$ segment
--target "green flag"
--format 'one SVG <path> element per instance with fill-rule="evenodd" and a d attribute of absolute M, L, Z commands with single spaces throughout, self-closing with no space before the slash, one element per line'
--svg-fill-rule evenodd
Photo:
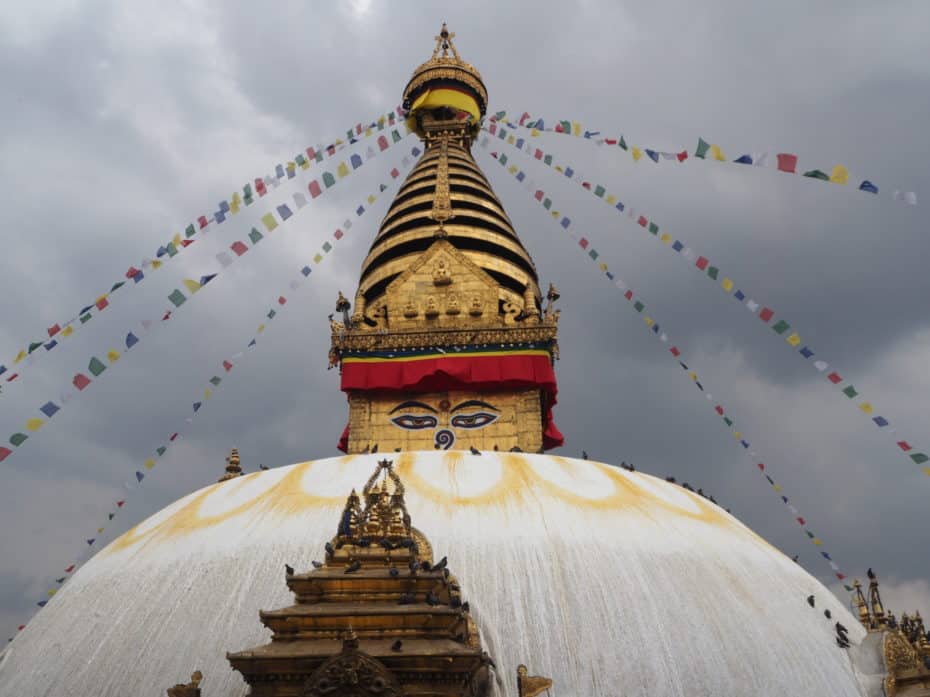
<path fill-rule="evenodd" d="M 711 278 L 715 280 L 718 278 L 718 274 L 719 270 L 717 267 L 711 266 L 707 268 L 707 275 Z"/>
<path fill-rule="evenodd" d="M 723 419 L 728 426 L 732 427 L 733 425 L 733 420 L 728 417 L 723 417 Z"/>
<path fill-rule="evenodd" d="M 551 199 L 547 198 L 543 201 L 543 206 L 548 210 L 550 209 L 552 204 Z"/>
<path fill-rule="evenodd" d="M 501 165 L 506 165 L 506 164 L 508 160 L 507 156 L 505 154 L 501 154 L 499 157 L 499 161 Z"/>
<path fill-rule="evenodd" d="M 393 131 L 392 129 L 392 139 L 394 143 L 398 142 L 403 138 L 395 128 Z"/>
<path fill-rule="evenodd" d="M 178 251 L 174 243 L 170 243 L 166 245 L 166 250 L 170 258 L 178 254 Z"/>
<path fill-rule="evenodd" d="M 26 434 L 25 434 L 17 432 L 10 437 L 9 442 L 16 447 L 18 447 L 29 438 Z"/>
<path fill-rule="evenodd" d="M 180 307 L 187 299 L 181 291 L 177 289 L 173 289 L 175 290 L 167 297 L 173 303 L 175 307 Z"/>
<path fill-rule="evenodd" d="M 189 224 L 185 230 L 185 236 L 188 238 L 192 237 L 197 233 L 193 224 Z"/>
<path fill-rule="evenodd" d="M 327 253 L 332 250 L 332 246 L 327 240 L 322 246 L 323 251 Z"/>
<path fill-rule="evenodd" d="M 111 293 L 124 285 L 126 283 L 121 281 L 116 283 L 112 286 L 110 291 Z"/>
<path fill-rule="evenodd" d="M 570 121 L 560 121 L 559 123 L 563 132 L 570 135 L 572 132 L 572 126 Z"/>
<path fill-rule="evenodd" d="M 926 454 L 922 453 L 916 453 L 911 455 L 910 454 L 911 459 L 917 464 L 922 464 L 928 462 L 930 459 Z"/>
<path fill-rule="evenodd" d="M 106 366 L 98 359 L 96 357 L 92 357 L 88 365 L 88 369 L 94 376 L 98 376 L 106 370 Z"/>
<path fill-rule="evenodd" d="M 28 349 L 28 353 L 30 354 L 37 349 L 43 345 L 43 342 L 39 341 L 41 342 L 36 342 L 30 343 Z"/>
<path fill-rule="evenodd" d="M 548 166 L 551 166 L 552 162 L 552 155 L 545 155 L 544 159 L 544 163 Z"/>
<path fill-rule="evenodd" d="M 648 228 L 649 232 L 655 235 L 658 233 L 659 229 L 658 225 L 653 222 L 650 222 Z"/>
<path fill-rule="evenodd" d="M 818 169 L 814 169 L 804 173 L 803 176 L 806 177 L 813 178 L 825 181 L 829 181 L 829 175 Z"/>
<path fill-rule="evenodd" d="M 158 456 L 163 456 L 167 449 L 167 447 L 165 446 L 161 446 L 156 449 L 156 454 L 157 452 Z"/>
<path fill-rule="evenodd" d="M 221 382 L 221 378 L 217 376 L 214 376 L 208 381 L 215 386 L 218 386 Z"/>
<path fill-rule="evenodd" d="M 92 319 L 92 315 L 90 313 L 86 313 L 79 318 L 82 324 L 84 324 Z"/>
<path fill-rule="evenodd" d="M 847 397 L 851 399 L 857 396 L 859 394 L 852 385 L 851 385 L 842 390 Z"/>
<path fill-rule="evenodd" d="M 269 319 L 273 319 L 275 316 L 277 311 L 273 310 L 273 309 L 268 312 L 267 317 Z"/>
<path fill-rule="evenodd" d="M 642 302 L 638 301 L 634 303 L 634 309 L 638 312 L 642 312 L 644 308 L 644 304 Z"/>
<path fill-rule="evenodd" d="M 596 260 L 598 258 L 599 254 L 594 248 L 589 251 L 589 255 L 592 260 Z"/>
<path fill-rule="evenodd" d="M 628 147 L 625 141 L 623 136 L 621 135 L 618 146 L 625 151 L 627 151 Z"/>
<path fill-rule="evenodd" d="M 698 144 L 694 154 L 694 156 L 698 158 L 705 159 L 707 151 L 710 149 L 710 144 L 706 142 L 701 138 L 699 138 Z"/>
<path fill-rule="evenodd" d="M 264 237 L 254 226 L 248 235 L 253 245 L 257 243 Z"/>
<path fill-rule="evenodd" d="M 776 324 L 772 326 L 773 331 L 780 335 L 785 333 L 790 327 L 790 324 L 783 320 L 779 320 Z"/>
<path fill-rule="evenodd" d="M 328 188 L 332 186 L 336 183 L 335 179 L 332 173 L 328 172 L 324 172 L 322 176 L 323 181 L 325 186 Z"/>
<path fill-rule="evenodd" d="M 602 198 L 604 198 L 603 197 L 605 193 L 605 189 L 602 185 L 597 185 L 594 192 L 595 196 Z"/>

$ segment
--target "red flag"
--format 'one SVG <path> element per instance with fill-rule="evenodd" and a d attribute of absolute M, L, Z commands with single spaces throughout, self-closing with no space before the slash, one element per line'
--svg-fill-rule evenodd
<path fill-rule="evenodd" d="M 688 154 L 686 150 L 682 150 L 684 151 L 679 152 L 676 156 L 679 162 L 683 162 L 684 161 L 688 158 Z"/>
<path fill-rule="evenodd" d="M 544 197 L 544 192 L 541 190 L 537 190 L 534 195 L 535 199 L 538 201 L 542 201 Z"/>
<path fill-rule="evenodd" d="M 240 257 L 248 251 L 248 247 L 241 241 L 237 241 L 231 245 L 230 249 Z"/>
<path fill-rule="evenodd" d="M 759 319 L 764 322 L 769 322 L 772 318 L 774 316 L 774 312 L 769 308 L 765 307 L 759 313 Z"/>
<path fill-rule="evenodd" d="M 496 134 L 497 128 L 497 127 L 496 123 L 491 123 L 490 128 L 489 126 L 489 131 L 492 135 Z"/>
<path fill-rule="evenodd" d="M 493 151 L 490 153 L 493 158 L 498 159 L 498 153 L 495 151 Z"/>
<path fill-rule="evenodd" d="M 582 185 L 585 189 L 589 190 L 591 189 L 591 185 L 590 182 L 583 182 Z"/>
<path fill-rule="evenodd" d="M 106 308 L 109 304 L 106 298 L 105 297 L 101 297 L 95 304 L 98 309 L 98 310 L 102 310 Z"/>
<path fill-rule="evenodd" d="M 777 170 L 785 172 L 792 173 L 796 172 L 797 159 L 798 159 L 796 155 L 784 153 L 779 153 L 777 156 Z"/>
<path fill-rule="evenodd" d="M 205 228 L 208 224 L 208 220 L 205 216 L 202 216 L 198 217 L 198 223 L 201 229 Z"/>
<path fill-rule="evenodd" d="M 543 153 L 540 149 L 536 149 L 534 154 L 535 158 L 535 159 L 540 160 L 543 158 Z"/>
<path fill-rule="evenodd" d="M 677 357 L 680 356 L 680 351 L 674 346 L 669 349 L 673 356 Z"/>
<path fill-rule="evenodd" d="M 758 465 L 757 465 L 761 472 L 765 470 L 765 465 L 762 463 L 758 463 Z"/>
<path fill-rule="evenodd" d="M 169 437 L 169 441 L 172 441 L 176 440 L 179 434 L 176 432 Z"/>
<path fill-rule="evenodd" d="M 724 410 L 722 406 L 718 404 L 715 408 L 715 409 L 718 414 L 722 416 L 724 414 Z"/>
<path fill-rule="evenodd" d="M 51 327 L 47 329 L 49 337 L 52 337 L 57 334 L 60 330 L 60 326 L 56 323 Z"/>
<path fill-rule="evenodd" d="M 308 147 L 306 150 L 307 155 L 309 159 L 314 159 L 316 155 L 315 149 L 312 147 Z"/>
<path fill-rule="evenodd" d="M 391 177 L 396 179 L 399 175 L 399 171 L 395 168 L 393 168 L 390 173 Z"/>
<path fill-rule="evenodd" d="M 645 227 L 648 225 L 648 221 L 644 216 L 640 216 L 637 222 L 640 226 Z"/>
<path fill-rule="evenodd" d="M 321 195 L 322 191 L 319 183 L 315 179 L 309 183 L 309 192 L 312 198 L 315 198 Z"/>
<path fill-rule="evenodd" d="M 830 381 L 834 384 L 838 384 L 844 380 L 837 372 L 832 372 L 827 376 Z"/>
<path fill-rule="evenodd" d="M 706 269 L 710 261 L 705 257 L 701 256 L 695 262 L 696 267 L 702 270 Z"/>
<path fill-rule="evenodd" d="M 166 313 L 162 316 L 161 321 L 165 321 L 169 320 L 171 315 L 171 311 L 166 311 Z"/>
<path fill-rule="evenodd" d="M 839 572 L 836 572 L 836 577 L 840 580 L 844 580 L 846 577 L 847 576 Z"/>
<path fill-rule="evenodd" d="M 194 240 L 193 240 L 186 239 L 181 241 L 181 245 L 186 248 L 195 242 Z"/>
<path fill-rule="evenodd" d="M 140 273 L 140 270 L 135 268 L 134 266 L 130 266 L 126 273 L 125 272 L 125 277 L 131 279 Z"/>
<path fill-rule="evenodd" d="M 226 372 L 230 372 L 233 367 L 233 365 L 230 361 L 226 360 L 224 360 L 222 364 Z"/>
<path fill-rule="evenodd" d="M 12 452 L 11 450 L 5 447 L 0 447 L 0 462 L 3 462 Z"/>
<path fill-rule="evenodd" d="M 91 381 L 88 377 L 81 373 L 77 373 L 74 377 L 72 381 L 73 385 L 79 390 L 85 389 L 91 382 Z"/>
<path fill-rule="evenodd" d="M 327 156 L 331 157 L 335 154 L 336 150 L 336 148 L 334 144 L 330 144 L 326 149 Z"/>
<path fill-rule="evenodd" d="M 25 625 L 19 625 L 17 629 L 20 631 L 24 629 L 25 627 Z"/>
<path fill-rule="evenodd" d="M 361 134 L 362 130 L 362 126 L 360 123 L 356 125 L 356 133 L 357 135 Z"/>
<path fill-rule="evenodd" d="M 282 296 L 279 296 L 278 300 L 278 304 L 283 306 L 287 301 L 285 300 L 287 299 Z"/>
<path fill-rule="evenodd" d="M 73 564 L 64 569 L 66 573 L 71 573 L 77 567 L 75 566 L 77 565 Z"/>
<path fill-rule="evenodd" d="M 18 373 L 13 373 L 13 374 L 6 379 L 6 380 L 8 383 L 13 381 L 18 377 Z"/>
<path fill-rule="evenodd" d="M 389 146 L 388 140 L 387 140 L 386 136 L 382 135 L 376 140 L 381 151 L 386 150 Z"/>
<path fill-rule="evenodd" d="M 633 296 L 633 292 L 631 290 L 627 290 L 624 296 L 627 300 L 632 300 Z"/>
<path fill-rule="evenodd" d="M 254 180 L 256 192 L 261 196 L 264 196 L 267 192 L 266 186 L 262 178 L 257 178 Z"/>
<path fill-rule="evenodd" d="M 341 229 L 337 229 L 334 233 L 334 235 L 333 235 L 336 240 L 340 240 L 344 235 L 343 231 Z"/>
<path fill-rule="evenodd" d="M 125 501 L 126 500 L 120 500 L 115 503 L 117 503 L 117 507 L 121 507 L 120 508 L 124 505 Z"/>
<path fill-rule="evenodd" d="M 615 145 L 617 144 L 617 140 L 615 139 L 605 139 L 604 142 L 609 145 Z"/>
<path fill-rule="evenodd" d="M 589 243 L 587 239 L 583 237 L 579 240 L 579 246 L 583 249 L 587 249 Z"/>
<path fill-rule="evenodd" d="M 519 126 L 523 126 L 525 121 L 529 118 L 530 118 L 530 114 L 528 112 L 524 112 L 519 121 Z"/>
<path fill-rule="evenodd" d="M 806 523 L 805 519 L 802 517 L 797 517 L 797 520 L 801 526 L 805 525 Z"/>
<path fill-rule="evenodd" d="M 912 446 L 905 441 L 901 441 L 897 442 L 897 444 L 902 451 L 906 452 L 912 449 Z"/>

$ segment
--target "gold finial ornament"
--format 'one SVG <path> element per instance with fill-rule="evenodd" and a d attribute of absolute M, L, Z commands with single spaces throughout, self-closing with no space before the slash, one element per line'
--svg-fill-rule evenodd
<path fill-rule="evenodd" d="M 196 670 L 191 676 L 190 682 L 186 684 L 179 684 L 167 689 L 167 693 L 168 697 L 200 697 L 201 693 L 200 686 L 203 676 L 200 670 Z"/>
<path fill-rule="evenodd" d="M 553 685 L 553 681 L 549 678 L 538 676 L 529 676 L 527 667 L 523 664 L 519 664 L 517 670 L 518 697 L 534 697 L 548 691 Z"/>
<path fill-rule="evenodd" d="M 222 482 L 242 476 L 243 472 L 240 466 L 240 456 L 237 448 L 232 448 L 229 456 L 225 458 L 226 464 L 227 462 L 224 475 L 217 482 Z"/>

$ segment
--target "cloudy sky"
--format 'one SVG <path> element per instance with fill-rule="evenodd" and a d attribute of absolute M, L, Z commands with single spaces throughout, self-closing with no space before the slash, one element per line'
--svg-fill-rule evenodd
<path fill-rule="evenodd" d="M 105 291 L 196 217 L 308 146 L 327 141 L 395 106 L 412 69 L 429 56 L 440 22 L 448 21 L 463 56 L 482 70 L 494 110 L 570 119 L 659 150 L 692 150 L 699 136 L 719 144 L 731 159 L 749 151 L 797 152 L 802 169 L 845 167 L 881 187 L 879 197 L 766 169 L 699 161 L 654 164 L 582 140 L 545 136 L 543 146 L 719 264 L 749 295 L 774 308 L 916 446 L 930 448 L 929 242 L 924 208 L 895 203 L 889 193 L 900 187 L 930 202 L 930 62 L 930 6 L 922 2 L 784 2 L 747 12 L 745 2 L 466 3 L 276 2 L 272 11 L 255 2 L 51 2 L 0 4 L 0 183 L 0 364 Z M 332 455 L 348 413 L 327 362 L 327 320 L 338 290 L 354 294 L 359 267 L 390 198 L 382 196 L 300 288 L 289 288 L 298 271 L 414 144 L 410 139 L 376 158 L 280 228 L 165 322 L 158 322 L 180 280 L 217 271 L 215 254 L 245 235 L 260 215 L 308 183 L 300 177 L 208 234 L 137 286 L 120 289 L 110 307 L 50 353 L 41 350 L 15 383 L 0 382 L 0 433 L 16 433 L 47 399 L 55 400 L 92 355 L 103 356 L 133 330 L 142 341 L 0 466 L 0 632 L 15 631 L 67 565 L 86 556 L 86 538 L 99 537 L 96 548 L 178 497 L 217 479 L 230 446 L 238 447 L 248 470 Z M 929 480 L 834 387 L 746 309 L 624 217 L 540 165 L 513 154 L 617 274 L 633 287 L 737 423 L 844 571 L 861 577 L 870 565 L 882 574 L 892 610 L 930 609 Z M 565 455 L 635 463 L 638 469 L 700 485 L 754 529 L 827 583 L 831 572 L 703 397 L 616 290 L 507 173 L 477 147 L 477 155 L 536 262 L 543 284 L 554 281 L 563 293 L 557 420 L 566 437 Z M 222 361 L 243 350 L 272 306 L 281 311 L 190 424 L 185 421 Z M 175 430 L 184 433 L 137 488 L 134 473 Z M 128 502 L 111 524 L 106 518 L 118 498 Z"/>

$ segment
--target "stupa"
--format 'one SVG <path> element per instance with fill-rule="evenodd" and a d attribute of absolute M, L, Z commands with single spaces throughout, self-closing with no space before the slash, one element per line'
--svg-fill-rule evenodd
<path fill-rule="evenodd" d="M 459 57 L 451 34 L 443 26 L 431 59 L 416 69 L 403 94 L 411 126 L 425 143 L 424 153 L 397 194 L 363 263 L 354 299 L 339 296 L 330 354 L 349 404 L 348 424 L 339 444 L 348 454 L 241 475 L 231 456 L 228 476 L 171 504 L 117 539 L 84 565 L 6 650 L 0 663 L 0 694 L 10 695 L 236 697 L 247 695 L 463 695 L 587 697 L 665 696 L 878 697 L 890 668 L 864 626 L 818 580 L 714 503 L 673 483 L 606 464 L 543 454 L 563 440 L 554 422 L 559 292 L 551 285 L 543 296 L 534 263 L 470 151 L 488 104 L 480 72 Z M 916 673 L 896 684 L 920 690 Z M 846 627 L 846 642 L 837 642 L 836 622 Z"/>

